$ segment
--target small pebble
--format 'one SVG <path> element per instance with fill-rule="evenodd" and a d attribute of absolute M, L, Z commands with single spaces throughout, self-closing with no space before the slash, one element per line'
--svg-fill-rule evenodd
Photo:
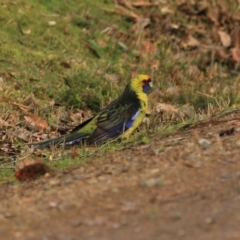
<path fill-rule="evenodd" d="M 188 159 L 191 160 L 196 160 L 197 158 L 197 154 L 193 152 L 194 153 L 190 153 L 188 156 Z"/>
<path fill-rule="evenodd" d="M 198 141 L 202 148 L 203 149 L 207 149 L 211 144 L 211 142 L 209 140 L 205 139 L 199 139 Z"/>
<path fill-rule="evenodd" d="M 8 218 L 14 217 L 14 214 L 10 212 L 5 212 L 4 215 L 7 219 Z"/>
<path fill-rule="evenodd" d="M 56 179 L 52 179 L 49 181 L 49 185 L 54 186 L 59 185 L 60 184 L 60 180 Z"/>
<path fill-rule="evenodd" d="M 180 229 L 177 234 L 178 234 L 179 237 L 184 237 L 182 236 L 186 235 L 186 231 L 182 229 Z"/>
<path fill-rule="evenodd" d="M 49 205 L 50 207 L 54 208 L 58 206 L 59 205 L 55 202 L 50 202 Z"/>
<path fill-rule="evenodd" d="M 157 168 L 154 169 L 152 169 L 150 170 L 151 174 L 155 174 L 159 172 L 161 170 Z"/>
<path fill-rule="evenodd" d="M 176 212 L 171 216 L 173 220 L 179 220 L 183 217 L 182 216 L 180 212 Z"/>
<path fill-rule="evenodd" d="M 150 187 L 163 185 L 164 183 L 164 182 L 161 178 L 157 177 L 155 178 L 151 178 L 142 180 L 140 184 L 141 186 L 146 187 L 144 186 Z"/>
<path fill-rule="evenodd" d="M 74 178 L 73 177 L 69 177 L 65 179 L 64 182 L 65 184 L 69 184 L 73 182 L 74 180 Z"/>
<path fill-rule="evenodd" d="M 213 223 L 213 219 L 211 217 L 207 217 L 205 220 L 205 223 L 208 224 L 212 224 Z"/>

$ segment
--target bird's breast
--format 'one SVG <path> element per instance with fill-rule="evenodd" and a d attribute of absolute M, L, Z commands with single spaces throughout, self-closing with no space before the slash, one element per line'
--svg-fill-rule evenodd
<path fill-rule="evenodd" d="M 140 109 L 138 109 L 138 110 L 131 118 L 131 119 L 126 122 L 125 127 L 125 131 L 130 128 L 133 124 L 133 123 L 136 119 L 140 113 Z"/>

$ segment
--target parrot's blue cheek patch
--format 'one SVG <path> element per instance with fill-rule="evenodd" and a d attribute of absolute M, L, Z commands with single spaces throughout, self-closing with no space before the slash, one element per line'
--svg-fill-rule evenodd
<path fill-rule="evenodd" d="M 143 86 L 143 91 L 144 93 L 148 93 L 150 89 L 151 88 L 149 84 L 147 84 Z"/>

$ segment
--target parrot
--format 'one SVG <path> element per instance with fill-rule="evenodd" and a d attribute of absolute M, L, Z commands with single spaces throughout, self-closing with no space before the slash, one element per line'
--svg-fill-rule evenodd
<path fill-rule="evenodd" d="M 44 148 L 59 145 L 72 145 L 83 141 L 87 144 L 102 144 L 111 139 L 119 137 L 122 139 L 128 139 L 133 132 L 141 123 L 145 117 L 148 105 L 148 99 L 147 95 L 152 86 L 152 79 L 148 75 L 142 74 L 132 78 L 130 82 L 126 86 L 122 94 L 108 105 L 96 115 L 82 123 L 67 134 L 56 138 L 30 144 L 32 148 Z"/>

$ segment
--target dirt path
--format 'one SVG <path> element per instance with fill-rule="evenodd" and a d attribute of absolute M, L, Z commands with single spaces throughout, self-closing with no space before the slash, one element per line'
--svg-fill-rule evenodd
<path fill-rule="evenodd" d="M 77 169 L 66 172 L 58 173 L 54 176 L 40 179 L 36 181 L 12 186 L 5 186 L 0 189 L 1 204 L 0 209 L 0 234 L 6 239 L 46 239 L 50 240 L 55 239 L 67 240 L 84 239 L 94 240 L 99 239 L 144 239 L 195 239 L 199 240 L 216 239 L 240 239 L 240 121 L 240 114 L 232 114 L 215 122 L 200 125 L 187 131 L 187 133 L 176 134 L 167 138 L 158 137 L 148 146 L 141 146 L 137 149 L 131 149 L 112 153 L 102 162 L 96 157 L 93 162 L 85 164 Z M 234 127 L 234 134 L 219 137 L 219 132 Z"/>

